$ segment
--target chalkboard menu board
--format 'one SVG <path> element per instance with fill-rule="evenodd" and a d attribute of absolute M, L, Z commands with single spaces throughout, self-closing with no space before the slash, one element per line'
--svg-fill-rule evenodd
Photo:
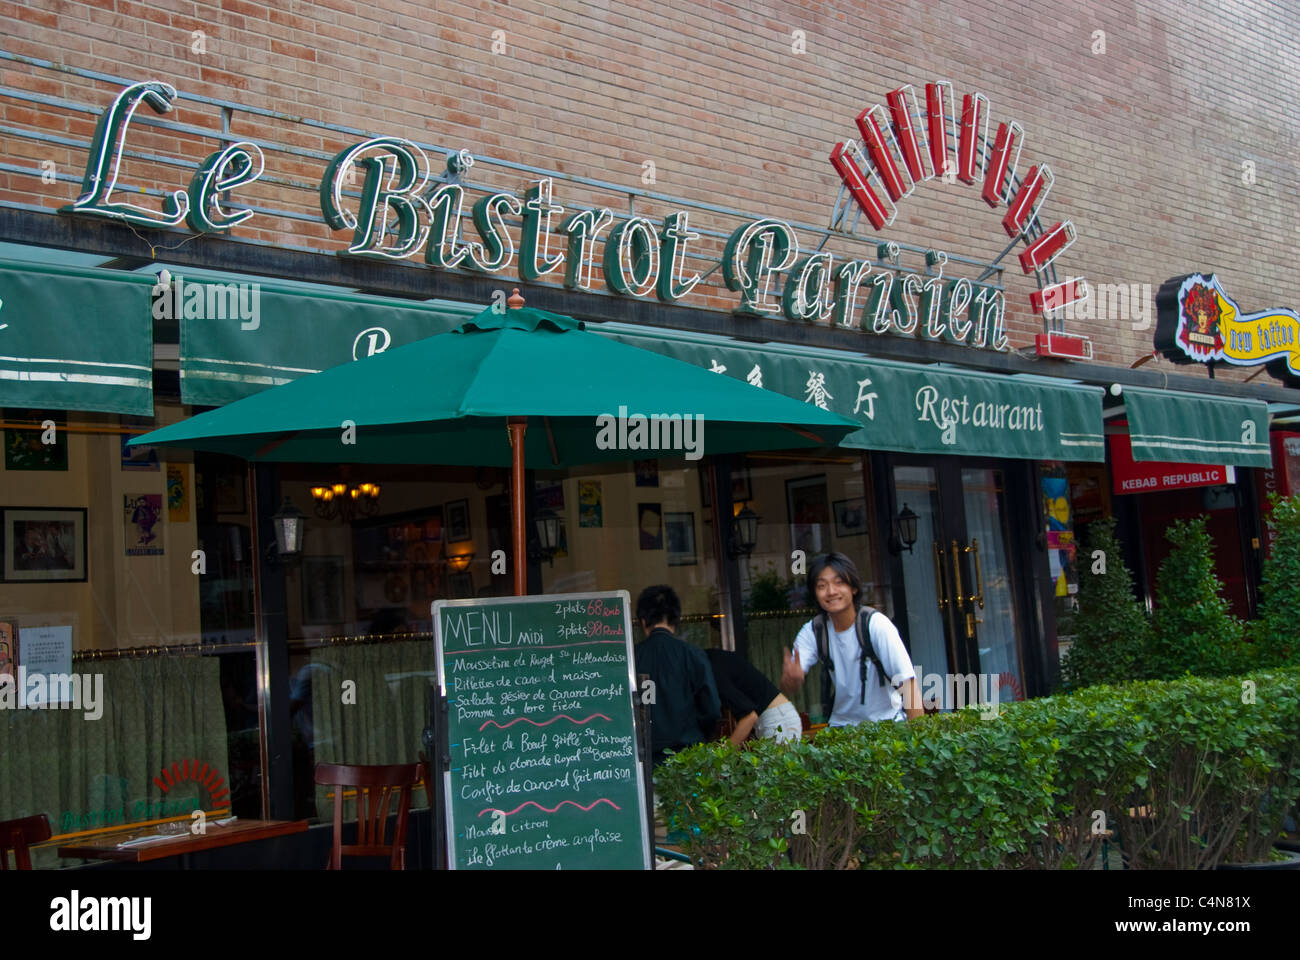
<path fill-rule="evenodd" d="M 439 684 L 446 700 L 445 745 L 450 766 L 444 775 L 448 863 L 454 869 L 649 869 L 650 853 L 641 765 L 637 757 L 633 702 L 635 683 L 628 592 L 438 601 L 433 605 Z"/>

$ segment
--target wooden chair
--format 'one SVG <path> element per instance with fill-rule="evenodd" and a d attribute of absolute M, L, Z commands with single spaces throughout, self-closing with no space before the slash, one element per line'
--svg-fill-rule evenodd
<path fill-rule="evenodd" d="M 9 850 L 13 850 L 16 870 L 32 870 L 29 852 L 29 845 L 50 839 L 52 835 L 51 827 L 48 815 L 42 814 L 0 822 L 0 870 L 9 870 Z"/>
<path fill-rule="evenodd" d="M 413 787 L 419 776 L 420 765 L 415 763 L 394 765 L 357 765 L 317 763 L 314 780 L 317 785 L 332 786 L 334 790 L 334 819 L 333 846 L 326 869 L 341 869 L 342 856 L 369 857 L 389 857 L 391 870 L 405 870 L 406 829 Z M 355 788 L 357 809 L 357 843 L 349 845 L 342 845 L 344 788 Z M 398 793 L 398 807 L 392 840 L 386 844 L 385 837 L 390 803 L 394 792 Z"/>
<path fill-rule="evenodd" d="M 435 809 L 435 793 L 432 766 L 425 751 L 421 750 L 418 754 L 419 760 L 419 778 L 424 784 L 430 815 L 432 816 Z"/>

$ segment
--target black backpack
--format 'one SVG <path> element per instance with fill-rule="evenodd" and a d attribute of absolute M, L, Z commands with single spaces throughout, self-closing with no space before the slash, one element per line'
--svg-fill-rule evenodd
<path fill-rule="evenodd" d="M 869 625 L 871 617 L 879 612 L 871 606 L 863 605 L 859 610 L 855 628 L 860 648 L 859 673 L 861 692 L 861 703 L 865 704 L 866 680 L 868 659 L 876 667 L 879 684 L 883 687 L 889 687 L 889 681 L 874 646 L 870 641 Z M 823 708 L 828 716 L 832 713 L 835 699 L 834 662 L 829 652 L 827 614 L 820 612 L 812 619 L 812 627 L 817 647 L 819 661 L 823 666 L 821 681 Z"/>

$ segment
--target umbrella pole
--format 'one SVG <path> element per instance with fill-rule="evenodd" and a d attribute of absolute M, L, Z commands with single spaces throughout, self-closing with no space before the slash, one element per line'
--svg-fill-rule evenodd
<path fill-rule="evenodd" d="M 512 518 L 514 589 L 516 597 L 526 594 L 526 567 L 524 441 L 527 424 L 527 417 L 510 417 L 507 422 L 512 452 Z"/>

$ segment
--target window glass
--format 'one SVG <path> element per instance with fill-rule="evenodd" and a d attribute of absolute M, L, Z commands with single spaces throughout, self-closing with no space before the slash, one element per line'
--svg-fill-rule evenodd
<path fill-rule="evenodd" d="M 55 836 L 34 853 L 36 866 L 74 865 L 56 858 L 57 845 L 94 838 L 123 825 L 189 819 L 196 808 L 211 816 L 259 816 L 261 809 L 261 768 L 244 473 L 241 467 L 220 484 L 212 466 L 180 454 L 165 460 L 157 450 L 125 448 L 125 439 L 188 416 L 189 410 L 158 399 L 155 418 L 143 419 L 77 412 L 5 410 L 0 471 L 0 532 L 4 545 L 0 585 L 0 669 L 4 710 L 0 712 L 0 820 L 45 813 Z"/>
<path fill-rule="evenodd" d="M 816 555 L 834 550 L 845 554 L 854 562 L 863 581 L 863 600 L 891 616 L 892 604 L 879 567 L 880 538 L 875 525 L 874 493 L 864 457 L 838 449 L 755 455 L 742 460 L 732 476 L 732 496 L 738 511 L 747 507 L 760 518 L 754 550 L 740 559 L 739 566 L 747 619 L 748 654 L 752 663 L 775 683 L 780 683 L 785 649 L 791 647 L 800 628 L 814 615 L 806 591 L 806 566 Z M 808 673 L 803 689 L 791 700 L 816 723 L 825 721 L 827 712 L 821 702 L 820 665 Z"/>

